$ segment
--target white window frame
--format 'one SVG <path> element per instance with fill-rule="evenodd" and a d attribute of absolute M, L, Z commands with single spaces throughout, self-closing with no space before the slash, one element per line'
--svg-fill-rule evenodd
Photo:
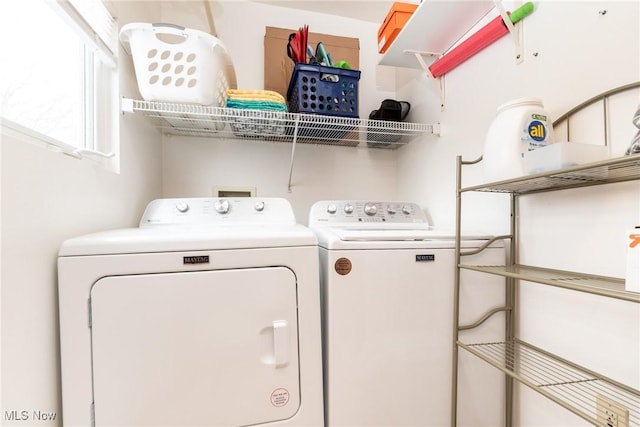
<path fill-rule="evenodd" d="M 119 132 L 118 63 L 117 24 L 107 0 L 41 0 L 56 12 L 79 36 L 84 46 L 84 131 L 83 146 L 79 147 L 56 139 L 0 116 L 3 132 L 13 135 L 25 136 L 30 140 L 79 159 L 89 159 L 103 165 L 108 170 L 119 173 Z"/>

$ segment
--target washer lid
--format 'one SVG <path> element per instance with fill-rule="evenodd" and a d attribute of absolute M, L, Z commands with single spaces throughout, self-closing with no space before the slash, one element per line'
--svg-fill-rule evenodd
<path fill-rule="evenodd" d="M 374 229 L 324 226 L 312 228 L 317 237 L 319 246 L 330 250 L 393 249 L 427 248 L 455 248 L 455 233 L 449 230 L 431 229 L 427 230 L 411 229 L 388 229 L 384 230 Z M 493 236 L 481 233 L 466 233 L 461 236 L 461 247 L 467 248 L 478 247 L 486 243 Z M 502 243 L 493 243 L 492 246 L 499 245 Z"/>
<path fill-rule="evenodd" d="M 343 228 L 333 228 L 333 233 L 342 241 L 420 241 L 437 239 L 441 240 L 445 239 L 450 240 L 454 239 L 454 235 L 450 233 L 441 233 L 433 230 L 417 229 L 365 229 Z"/>

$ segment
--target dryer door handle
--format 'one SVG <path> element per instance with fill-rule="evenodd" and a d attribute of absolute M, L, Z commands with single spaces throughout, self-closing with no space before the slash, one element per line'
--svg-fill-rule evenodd
<path fill-rule="evenodd" d="M 284 367 L 289 364 L 289 331 L 288 322 L 285 320 L 273 320 L 273 343 L 275 364 L 276 368 Z"/>

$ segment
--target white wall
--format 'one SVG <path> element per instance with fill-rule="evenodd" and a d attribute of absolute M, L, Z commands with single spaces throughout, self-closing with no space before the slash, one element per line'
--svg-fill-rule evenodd
<path fill-rule="evenodd" d="M 535 12 L 524 20 L 524 63 L 515 65 L 513 40 L 505 36 L 446 75 L 445 111 L 440 111 L 439 98 L 435 84 L 418 70 L 398 70 L 398 97 L 407 97 L 414 107 L 410 119 L 419 122 L 442 122 L 443 136 L 407 146 L 399 152 L 398 167 L 400 171 L 398 185 L 400 197 L 413 198 L 427 206 L 438 226 L 449 227 L 454 221 L 455 155 L 461 155 L 468 160 L 478 158 L 483 152 L 484 138 L 499 105 L 513 99 L 529 96 L 540 97 L 553 119 L 583 101 L 601 92 L 639 79 L 637 1 L 597 2 L 535 1 Z M 495 220 L 493 211 L 486 212 L 474 210 L 469 219 L 478 223 L 489 223 L 492 229 L 502 229 L 507 222 Z M 467 186 L 482 180 L 482 170 L 480 166 L 465 173 Z M 627 111 L 626 126 L 629 133 L 634 129 L 630 122 L 633 111 Z M 622 141 L 618 141 L 617 154 L 623 154 Z M 598 11 L 607 9 L 607 14 L 601 15 Z M 433 186 L 434 181 L 445 185 Z M 600 125 L 593 131 L 600 132 Z M 482 197 L 482 206 L 487 199 Z"/>
<path fill-rule="evenodd" d="M 347 147 L 332 147 L 297 144 L 291 192 L 287 189 L 291 151 L 291 144 L 179 137 L 172 136 L 163 138 L 163 193 L 164 197 L 211 196 L 214 187 L 227 185 L 256 187 L 258 196 L 285 197 L 292 202 L 299 222 L 306 223 L 309 209 L 314 201 L 324 199 L 363 198 L 392 199 L 396 194 L 395 153 L 387 150 L 370 150 Z M 394 97 L 394 69 L 378 66 L 377 42 L 376 33 L 379 25 L 357 20 L 260 4 L 241 0 L 216 2 L 213 9 L 218 37 L 224 42 L 234 62 L 240 89 L 263 89 L 263 46 L 266 26 L 296 29 L 307 23 L 311 32 L 330 34 L 358 38 L 360 42 L 360 67 L 362 73 L 359 85 L 359 117 L 368 117 L 369 112 L 379 106 L 381 100 Z M 202 30 L 208 29 L 203 9 L 198 9 L 198 2 L 192 3 L 186 10 L 182 2 L 163 2 L 163 20 Z"/>
<path fill-rule="evenodd" d="M 527 96 L 541 97 L 552 118 L 605 90 L 640 80 L 640 4 L 634 1 L 592 2 L 536 1 L 534 14 L 524 20 L 525 62 L 515 66 L 513 42 L 509 37 L 504 37 L 446 75 L 446 111 L 440 112 L 435 85 L 419 72 L 400 71 L 398 96 L 414 96 L 412 121 L 442 122 L 444 135 L 436 141 L 424 141 L 404 147 L 398 153 L 398 178 L 399 198 L 415 199 L 428 209 L 436 226 L 453 227 L 455 215 L 455 156 L 461 154 L 467 161 L 482 155 L 485 135 L 499 105 L 510 100 Z M 625 183 L 522 198 L 520 211 L 522 263 L 620 277 L 625 275 L 623 232 L 640 222 L 640 184 Z M 520 328 L 523 338 L 636 388 L 640 387 L 640 309 L 638 305 L 535 285 L 523 285 L 520 294 L 522 311 Z M 508 231 L 508 199 L 500 195 L 471 194 L 464 197 L 463 221 L 466 227 L 500 233 Z M 529 426 L 584 425 L 584 421 L 527 390 L 521 390 L 516 425 Z M 631 119 L 640 100 L 640 91 L 612 101 L 612 123 L 616 124 L 611 144 L 612 155 L 622 155 L 635 132 Z M 586 120 L 572 133 L 574 142 L 602 143 L 601 105 L 593 107 L 595 118 Z M 482 182 L 482 166 L 466 167 L 464 174 L 465 186 Z"/>
<path fill-rule="evenodd" d="M 3 132 L 1 150 L 1 277 L 1 368 L 2 384 L 0 425 L 61 425 L 56 262 L 58 249 L 62 241 L 71 237 L 95 231 L 136 225 L 147 202 L 161 195 L 161 150 L 159 134 L 145 122 L 137 118 L 128 116 L 121 119 L 120 174 L 109 172 L 89 160 L 82 161 L 39 146 Z M 153 10 L 147 3 L 116 3 L 121 24 L 138 16 L 148 16 Z M 134 84 L 130 65 L 123 60 L 121 87 L 124 92 L 129 92 Z M 5 419 L 5 411 L 28 411 L 30 421 L 9 421 Z M 54 421 L 32 421 L 33 410 L 57 413 Z"/>

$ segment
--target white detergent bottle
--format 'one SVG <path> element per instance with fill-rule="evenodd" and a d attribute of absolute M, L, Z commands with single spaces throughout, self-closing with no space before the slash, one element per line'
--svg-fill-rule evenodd
<path fill-rule="evenodd" d="M 521 98 L 506 103 L 498 107 L 496 117 L 490 126 L 486 137 L 482 162 L 485 182 L 494 182 L 518 177 L 525 174 L 524 161 L 524 156 L 527 152 L 553 143 L 553 128 L 548 115 L 545 111 L 542 101 L 536 98 Z"/>

